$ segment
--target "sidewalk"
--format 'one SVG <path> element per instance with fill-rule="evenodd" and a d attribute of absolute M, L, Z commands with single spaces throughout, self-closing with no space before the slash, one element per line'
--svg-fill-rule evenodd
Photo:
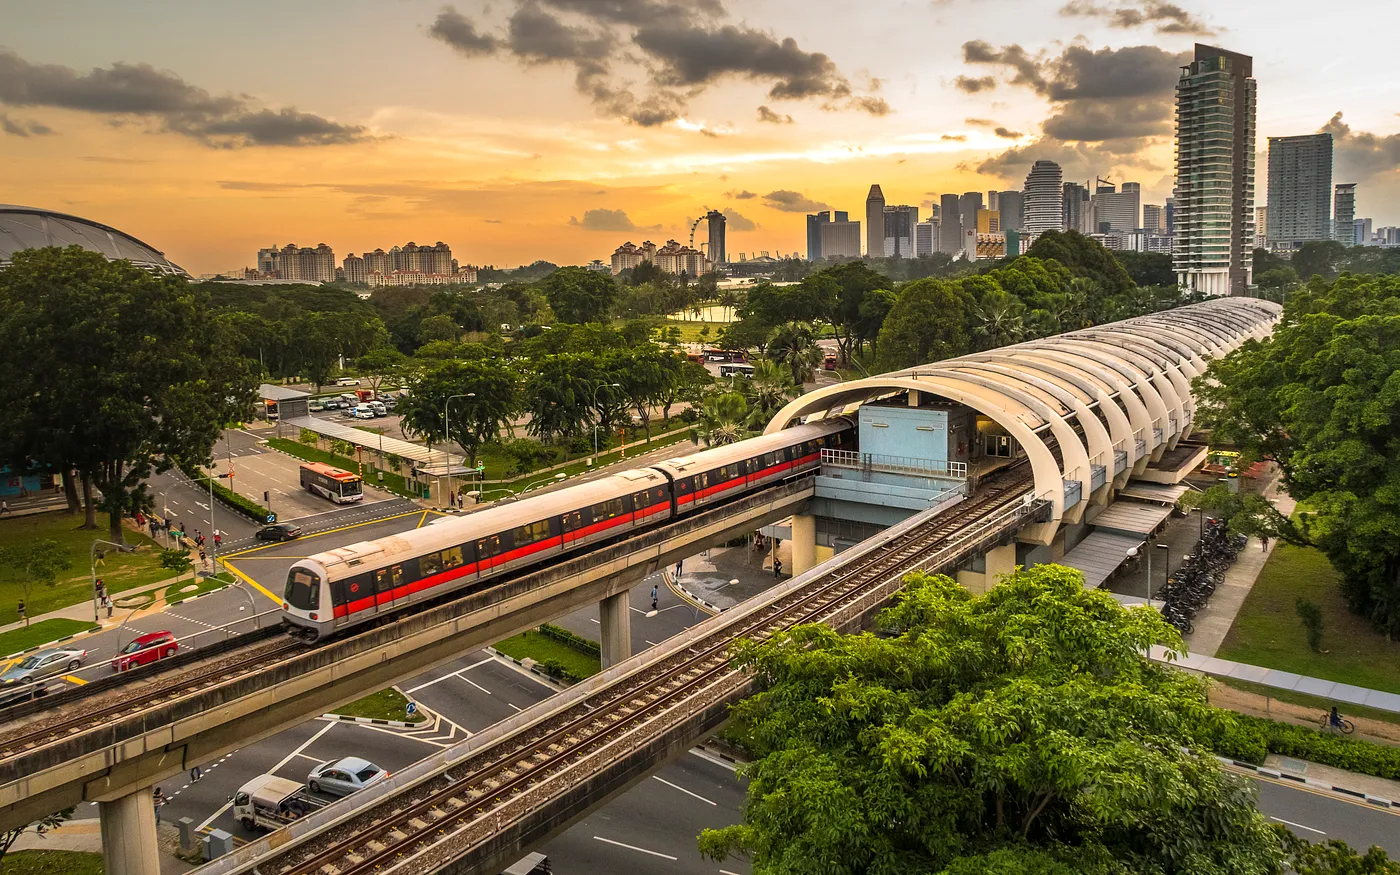
<path fill-rule="evenodd" d="M 43 835 L 28 831 L 18 836 L 11 850 L 34 850 L 69 851 L 102 853 L 102 844 L 99 820 L 95 817 L 67 821 L 56 829 Z M 175 875 L 189 871 L 195 867 L 173 856 L 179 845 L 178 827 L 169 823 L 161 823 L 157 829 L 157 842 L 161 852 L 160 861 L 160 875 Z"/>

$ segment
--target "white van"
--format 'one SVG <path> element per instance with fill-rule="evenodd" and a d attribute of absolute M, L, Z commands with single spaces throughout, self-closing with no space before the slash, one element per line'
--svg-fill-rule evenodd
<path fill-rule="evenodd" d="M 382 401 L 375 400 L 368 403 L 376 417 L 382 417 L 387 416 L 388 410 L 386 406 Z"/>
<path fill-rule="evenodd" d="M 337 380 L 336 385 L 339 386 L 356 386 L 360 384 L 360 380 L 358 378 L 350 377 L 344 377 Z"/>
<path fill-rule="evenodd" d="M 350 393 L 344 393 L 339 396 L 341 401 L 345 402 L 348 406 L 353 407 L 359 403 L 359 399 L 357 395 Z"/>
<path fill-rule="evenodd" d="M 244 784 L 232 799 L 234 816 L 245 829 L 276 830 L 324 806 L 325 802 L 309 794 L 302 785 L 294 781 L 268 774 L 264 774 Z"/>
<path fill-rule="evenodd" d="M 375 413 L 370 404 L 358 404 L 353 409 L 353 415 L 355 419 L 371 419 L 375 418 Z"/>

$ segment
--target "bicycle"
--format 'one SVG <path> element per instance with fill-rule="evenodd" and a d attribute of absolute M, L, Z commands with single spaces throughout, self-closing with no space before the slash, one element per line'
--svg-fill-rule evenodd
<path fill-rule="evenodd" d="M 1324 713 L 1319 721 L 1322 731 L 1336 731 L 1346 735 L 1354 734 L 1355 727 L 1352 721 L 1339 717 L 1339 722 L 1335 725 L 1331 722 L 1331 713 Z"/>

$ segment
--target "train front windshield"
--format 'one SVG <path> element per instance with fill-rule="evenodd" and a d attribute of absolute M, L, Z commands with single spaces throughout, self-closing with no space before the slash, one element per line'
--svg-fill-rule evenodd
<path fill-rule="evenodd" d="M 304 568 L 293 567 L 289 573 L 285 594 L 285 601 L 293 607 L 302 610 L 315 610 L 319 608 L 320 580 L 318 575 Z"/>

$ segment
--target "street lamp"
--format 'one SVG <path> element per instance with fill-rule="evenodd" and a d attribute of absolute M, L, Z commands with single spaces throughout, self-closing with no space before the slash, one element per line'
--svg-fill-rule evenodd
<path fill-rule="evenodd" d="M 448 487 L 447 492 L 450 497 L 452 493 L 452 477 L 450 455 L 450 428 L 449 409 L 450 401 L 457 398 L 476 398 L 475 392 L 450 395 L 444 402 L 444 426 L 445 430 L 444 443 L 444 452 L 446 463 Z"/>
<path fill-rule="evenodd" d="M 1164 587 L 1169 580 L 1170 576 L 1170 560 L 1169 545 L 1161 543 L 1157 543 L 1154 548 L 1164 550 Z M 1151 583 L 1149 577 L 1147 589 L 1148 589 L 1148 600 L 1150 606 L 1151 598 Z"/>
<path fill-rule="evenodd" d="M 98 615 L 97 580 L 95 572 L 96 550 L 98 543 L 114 547 L 121 552 L 130 553 L 135 551 L 134 547 L 127 545 L 119 544 L 102 539 L 94 539 L 90 547 L 90 567 L 92 594 L 94 611 L 94 622 L 98 622 Z"/>

